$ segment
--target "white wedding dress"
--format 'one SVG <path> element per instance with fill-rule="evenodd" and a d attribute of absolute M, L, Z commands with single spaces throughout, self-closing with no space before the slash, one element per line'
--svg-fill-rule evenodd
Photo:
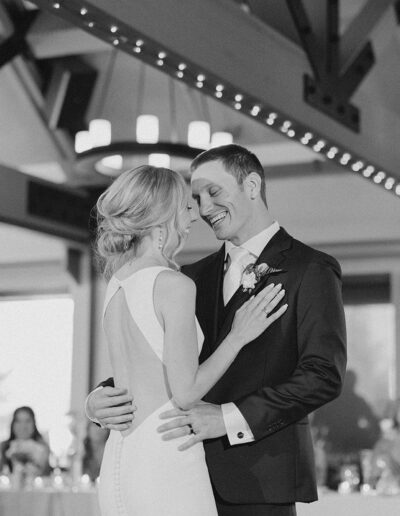
<path fill-rule="evenodd" d="M 164 442 L 156 429 L 164 422 L 158 417 L 161 412 L 174 408 L 163 359 L 164 332 L 154 310 L 153 294 L 156 277 L 167 267 L 155 266 L 136 271 L 126 279 L 120 280 L 113 276 L 108 285 L 103 314 L 103 324 L 107 338 L 115 385 L 127 388 L 134 397 L 137 408 L 132 428 L 123 432 L 111 431 L 104 453 L 99 482 L 99 499 L 102 516 L 216 516 L 217 514 L 202 444 L 198 444 L 185 451 L 178 451 L 178 446 L 187 440 L 188 436 Z M 196 320 L 200 348 L 204 338 Z"/>

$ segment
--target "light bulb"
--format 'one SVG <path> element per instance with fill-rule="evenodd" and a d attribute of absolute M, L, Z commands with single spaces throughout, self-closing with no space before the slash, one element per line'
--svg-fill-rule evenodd
<path fill-rule="evenodd" d="M 190 147 L 203 148 L 208 148 L 210 141 L 210 124 L 205 121 L 193 121 L 189 123 L 188 130 L 188 144 Z"/>
<path fill-rule="evenodd" d="M 232 144 L 233 140 L 233 136 L 231 133 L 223 131 L 219 131 L 221 132 L 216 132 L 212 134 L 211 139 L 211 147 L 216 147 L 224 145 Z"/>
<path fill-rule="evenodd" d="M 149 165 L 157 167 L 170 168 L 170 156 L 167 154 L 157 153 L 153 153 L 148 155 L 148 163 Z"/>
<path fill-rule="evenodd" d="M 89 124 L 89 132 L 92 139 L 92 146 L 95 147 L 110 145 L 111 141 L 111 125 L 110 121 L 103 119 L 93 119 Z"/>
<path fill-rule="evenodd" d="M 89 150 L 93 147 L 92 143 L 92 139 L 90 134 L 89 131 L 78 131 L 75 135 L 75 141 L 74 146 L 76 154 L 77 153 L 81 153 L 85 151 Z"/>
<path fill-rule="evenodd" d="M 146 115 L 139 115 L 136 122 L 136 139 L 138 143 L 157 143 L 159 139 L 159 121 L 157 116 L 153 115 Z"/>

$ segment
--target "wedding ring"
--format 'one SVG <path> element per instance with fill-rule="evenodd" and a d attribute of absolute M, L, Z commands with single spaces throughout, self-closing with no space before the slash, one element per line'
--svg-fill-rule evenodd
<path fill-rule="evenodd" d="M 191 424 L 188 424 L 189 430 L 190 430 L 189 435 L 193 435 L 191 434 L 195 435 L 195 433 L 193 429 Z"/>
<path fill-rule="evenodd" d="M 262 310 L 264 313 L 267 318 L 268 316 L 268 312 L 267 307 L 264 307 Z"/>

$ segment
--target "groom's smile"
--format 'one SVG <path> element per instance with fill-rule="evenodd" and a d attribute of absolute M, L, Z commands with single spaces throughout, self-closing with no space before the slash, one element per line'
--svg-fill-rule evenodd
<path fill-rule="evenodd" d="M 228 213 L 227 211 L 223 211 L 212 217 L 208 217 L 208 220 L 210 224 L 213 228 L 214 229 L 217 224 L 223 220 L 224 220 Z"/>

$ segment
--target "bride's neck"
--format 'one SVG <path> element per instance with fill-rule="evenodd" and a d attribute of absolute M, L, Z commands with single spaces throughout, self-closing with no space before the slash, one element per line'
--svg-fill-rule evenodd
<path fill-rule="evenodd" d="M 145 239 L 136 248 L 134 253 L 127 261 L 131 263 L 134 261 L 137 265 L 141 264 L 162 265 L 167 265 L 167 261 L 152 239 Z"/>

